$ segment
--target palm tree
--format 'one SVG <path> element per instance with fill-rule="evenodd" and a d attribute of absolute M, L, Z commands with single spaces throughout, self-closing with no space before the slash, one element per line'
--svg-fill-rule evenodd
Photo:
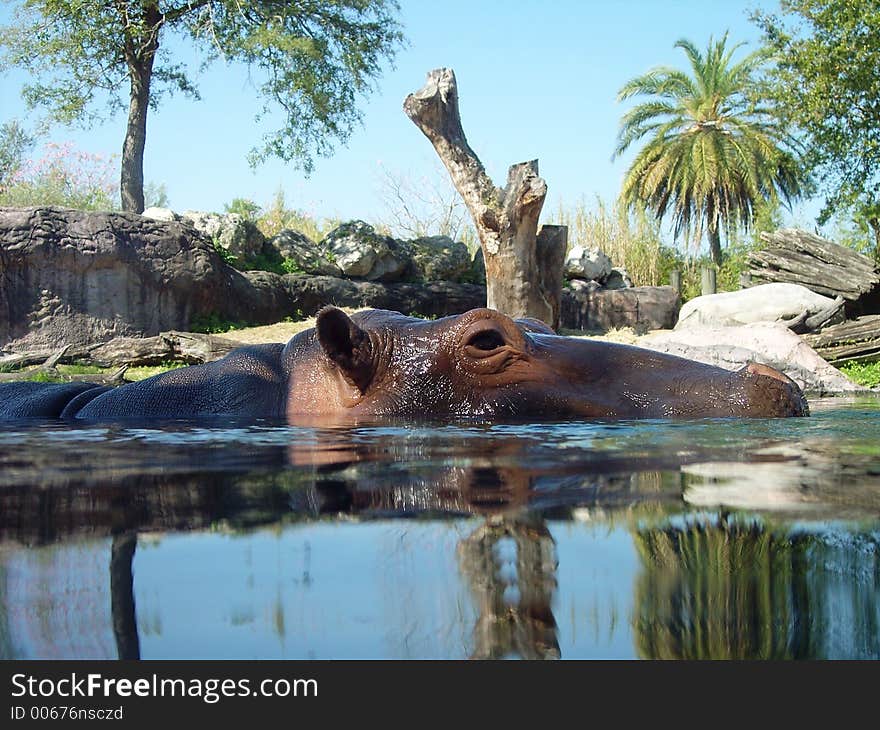
<path fill-rule="evenodd" d="M 721 231 L 728 237 L 738 226 L 747 231 L 754 220 L 757 205 L 764 203 L 790 202 L 802 194 L 802 169 L 793 153 L 796 143 L 769 108 L 753 101 L 757 72 L 768 59 L 766 51 L 756 51 L 732 65 L 732 56 L 742 44 L 727 49 L 727 33 L 717 43 L 710 39 L 705 56 L 689 40 L 681 39 L 674 46 L 683 49 L 691 65 L 690 74 L 670 67 L 659 67 L 626 83 L 618 94 L 618 102 L 637 96 L 652 97 L 623 115 L 614 157 L 621 155 L 635 140 L 647 139 L 628 169 L 620 195 L 627 207 L 649 209 L 659 220 L 671 215 L 676 237 L 693 235 L 696 241 L 707 235 L 713 260 L 721 265 Z"/>

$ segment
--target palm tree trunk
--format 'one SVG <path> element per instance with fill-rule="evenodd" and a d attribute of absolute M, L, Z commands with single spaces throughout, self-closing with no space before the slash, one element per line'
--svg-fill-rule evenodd
<path fill-rule="evenodd" d="M 711 226 L 708 229 L 708 235 L 711 257 L 714 263 L 718 266 L 722 266 L 722 257 L 720 237 L 720 233 L 717 227 Z"/>

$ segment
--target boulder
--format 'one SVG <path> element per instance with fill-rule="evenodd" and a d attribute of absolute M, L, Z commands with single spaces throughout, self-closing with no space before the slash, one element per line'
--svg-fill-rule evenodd
<path fill-rule="evenodd" d="M 633 286 L 632 282 L 625 268 L 621 267 L 614 267 L 606 279 L 603 284 L 606 289 L 618 289 L 629 288 Z"/>
<path fill-rule="evenodd" d="M 805 342 L 783 324 L 763 322 L 746 325 L 717 327 L 695 327 L 651 334 L 638 340 L 638 346 L 660 351 L 737 371 L 751 361 L 766 364 L 779 370 L 789 376 L 805 391 L 814 394 L 825 394 L 865 391 L 824 360 Z"/>
<path fill-rule="evenodd" d="M 362 221 L 355 220 L 344 223 L 329 233 L 321 243 L 321 247 L 332 259 L 347 277 L 365 279 L 372 281 L 394 281 L 403 278 L 411 269 L 411 251 L 406 243 L 376 233 L 372 226 Z"/>
<path fill-rule="evenodd" d="M 630 327 L 638 331 L 672 328 L 675 323 L 680 303 L 679 297 L 672 287 L 635 287 L 613 290 L 600 288 L 593 282 L 577 284 L 573 280 L 570 288 L 563 289 L 560 328 L 588 331 L 606 331 L 610 329 Z"/>
<path fill-rule="evenodd" d="M 0 208 L 0 347 L 20 351 L 56 348 L 63 344 L 77 345 L 104 342 L 119 336 L 155 335 L 166 330 L 188 330 L 193 319 L 212 316 L 257 324 L 277 321 L 279 312 L 270 312 L 258 288 L 244 276 L 224 263 L 211 242 L 184 221 L 162 221 L 130 213 L 95 213 L 52 207 Z"/>
<path fill-rule="evenodd" d="M 602 284 L 594 280 L 572 279 L 567 282 L 570 289 L 574 292 L 592 293 L 602 288 Z"/>
<path fill-rule="evenodd" d="M 575 246 L 570 250 L 565 259 L 564 270 L 566 278 L 592 280 L 603 282 L 612 273 L 613 265 L 610 258 L 598 248 L 588 248 L 581 246 Z"/>
<path fill-rule="evenodd" d="M 175 221 L 180 220 L 180 216 L 170 209 L 162 207 L 149 207 L 143 211 L 142 215 L 145 217 L 160 221 Z"/>
<path fill-rule="evenodd" d="M 689 301 L 682 306 L 676 328 L 733 326 L 759 322 L 782 322 L 795 319 L 806 311 L 812 315 L 832 306 L 833 299 L 820 295 L 800 285 L 788 283 L 770 283 L 736 291 L 700 296 Z"/>
<path fill-rule="evenodd" d="M 332 276 L 337 277 L 342 276 L 342 270 L 325 256 L 316 242 L 312 241 L 308 236 L 291 229 L 284 229 L 271 239 L 268 245 L 276 251 L 281 258 L 292 261 L 300 271 L 307 274 Z"/>
<path fill-rule="evenodd" d="M 464 243 L 454 241 L 447 236 L 431 236 L 419 238 L 409 241 L 411 249 L 416 278 L 425 281 L 457 281 L 467 272 L 471 264 L 471 259 L 467 248 Z"/>
<path fill-rule="evenodd" d="M 227 214 L 209 213 L 197 211 L 186 211 L 180 215 L 182 219 L 190 222 L 198 231 L 223 248 L 236 258 L 239 263 L 246 263 L 261 255 L 267 242 L 265 237 L 254 222 L 239 214 Z"/>
<path fill-rule="evenodd" d="M 314 315 L 323 307 L 329 304 L 344 307 L 358 308 L 367 307 L 392 310 L 416 316 L 435 318 L 462 313 L 475 308 L 484 307 L 486 303 L 486 289 L 482 286 L 441 281 L 414 284 L 401 282 L 387 283 L 349 280 L 325 276 L 307 276 L 291 274 L 283 277 L 294 307 L 305 316 Z"/>

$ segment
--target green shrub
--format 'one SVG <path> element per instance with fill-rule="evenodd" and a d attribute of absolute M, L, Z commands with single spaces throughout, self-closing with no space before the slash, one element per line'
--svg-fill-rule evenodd
<path fill-rule="evenodd" d="M 256 225 L 267 238 L 272 238 L 283 230 L 288 229 L 295 230 L 307 236 L 315 242 L 322 240 L 330 231 L 339 225 L 340 221 L 333 219 L 326 219 L 318 220 L 304 212 L 287 206 L 283 189 L 279 188 L 269 206 L 262 210 L 255 220 Z"/>
<path fill-rule="evenodd" d="M 256 221 L 261 211 L 261 207 L 251 200 L 244 198 L 235 198 L 229 203 L 224 206 L 225 212 L 231 214 L 236 214 L 240 215 L 245 219 L 251 221 Z"/>
<path fill-rule="evenodd" d="M 839 368 L 845 375 L 858 384 L 866 387 L 873 388 L 880 386 L 880 362 L 861 363 L 856 362 L 842 364 Z"/>
<path fill-rule="evenodd" d="M 199 315 L 193 316 L 190 320 L 189 330 L 193 332 L 207 334 L 218 334 L 244 328 L 249 326 L 245 323 L 232 321 L 221 318 L 217 313 L 211 313 L 207 315 Z"/>
<path fill-rule="evenodd" d="M 226 264 L 233 267 L 238 268 L 238 258 L 227 249 L 220 244 L 218 239 L 214 238 L 212 242 L 215 250 Z"/>

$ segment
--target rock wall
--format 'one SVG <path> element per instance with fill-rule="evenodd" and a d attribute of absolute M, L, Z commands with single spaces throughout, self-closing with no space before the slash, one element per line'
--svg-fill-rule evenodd
<path fill-rule="evenodd" d="M 640 331 L 672 328 L 676 322 L 681 300 L 671 286 L 654 287 L 636 287 L 617 289 L 563 289 L 561 328 L 589 331 L 603 332 L 611 329 L 628 327 Z"/>
<path fill-rule="evenodd" d="M 436 281 L 414 283 L 355 280 L 329 276 L 237 270 L 224 263 L 210 239 L 186 219 L 170 217 L 165 220 L 125 213 L 95 213 L 50 207 L 14 209 L 0 207 L 0 349 L 21 352 L 101 343 L 120 336 L 153 336 L 168 330 L 190 330 L 194 322 L 212 317 L 246 324 L 268 324 L 290 317 L 314 315 L 324 305 L 383 308 L 426 317 L 441 317 L 485 306 L 486 290 L 482 285 Z M 618 327 L 652 329 L 674 326 L 679 301 L 670 287 L 638 287 L 616 290 L 563 291 L 561 328 L 603 330 Z M 471 263 L 444 238 L 419 241 L 424 259 L 417 265 L 426 270 L 432 265 L 459 272 Z"/>
<path fill-rule="evenodd" d="M 159 221 L 127 213 L 92 213 L 51 207 L 18 209 L 0 208 L 0 345 L 14 342 L 18 348 L 39 347 L 64 342 L 74 344 L 103 341 L 119 335 L 151 334 L 186 326 L 194 315 L 217 312 L 222 316 L 229 308 L 229 295 L 239 274 L 224 265 L 211 243 L 197 235 L 192 227 L 177 221 Z"/>
<path fill-rule="evenodd" d="M 188 221 L 177 219 L 163 220 L 126 213 L 95 213 L 51 207 L 23 208 L 0 208 L 0 348 L 12 351 L 45 350 L 68 344 L 75 346 L 104 342 L 119 336 L 152 336 L 166 330 L 189 330 L 194 320 L 213 318 L 251 324 L 268 324 L 295 315 L 312 315 L 329 302 L 340 306 L 385 308 L 437 317 L 485 305 L 485 287 L 445 282 L 419 284 L 352 281 L 326 276 L 281 275 L 260 271 L 240 272 L 224 263 L 211 241 Z"/>

